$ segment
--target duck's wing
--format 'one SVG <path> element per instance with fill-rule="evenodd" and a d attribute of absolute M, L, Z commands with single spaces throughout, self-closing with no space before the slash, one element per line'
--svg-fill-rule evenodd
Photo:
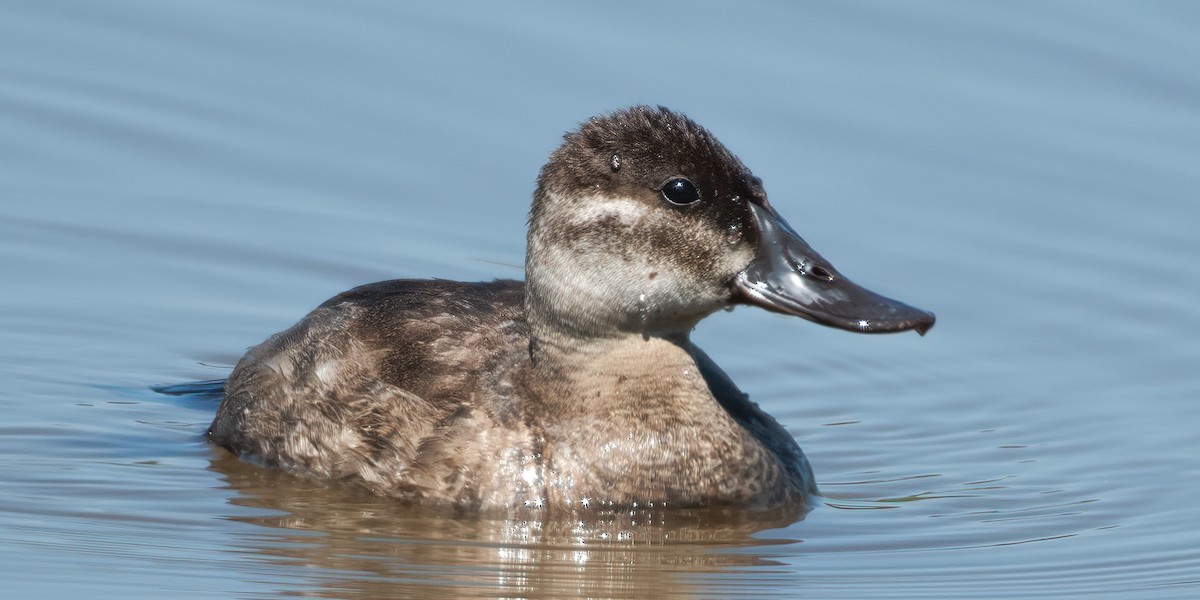
<path fill-rule="evenodd" d="M 522 309 L 523 283 L 512 281 L 468 284 L 442 281 L 395 280 L 359 287 L 330 299 L 288 330 L 279 333 L 247 352 L 229 378 L 224 399 L 208 434 L 214 442 L 234 452 L 299 473 L 321 477 L 354 479 L 389 495 L 418 497 L 438 474 L 412 469 L 432 446 L 467 415 L 476 414 L 478 404 L 512 366 L 513 358 L 527 352 L 528 337 Z"/>

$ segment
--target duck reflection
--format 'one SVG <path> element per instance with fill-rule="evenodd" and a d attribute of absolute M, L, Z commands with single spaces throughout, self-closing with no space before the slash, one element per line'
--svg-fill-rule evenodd
<path fill-rule="evenodd" d="M 216 449 L 211 468 L 220 473 L 237 493 L 231 503 L 256 510 L 232 518 L 258 527 L 236 542 L 247 552 L 283 567 L 296 569 L 297 578 L 284 591 L 320 597 L 515 597 L 548 598 L 606 596 L 673 597 L 701 595 L 713 575 L 775 564 L 772 547 L 797 541 L 755 536 L 757 532 L 782 527 L 804 518 L 803 510 L 791 509 L 749 513 L 744 510 L 642 508 L 621 510 L 598 507 L 571 516 L 540 514 L 534 510 L 512 515 L 481 515 L 403 505 L 352 486 L 339 486 L 248 464 Z"/>

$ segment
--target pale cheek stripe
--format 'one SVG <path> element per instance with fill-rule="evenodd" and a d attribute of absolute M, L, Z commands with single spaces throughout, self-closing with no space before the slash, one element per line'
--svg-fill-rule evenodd
<path fill-rule="evenodd" d="M 649 207 L 635 200 L 624 198 L 616 198 L 600 196 L 587 196 L 579 198 L 567 199 L 556 196 L 554 205 L 563 213 L 564 220 L 572 224 L 586 224 L 600 221 L 607 218 L 616 217 L 622 224 L 631 225 L 643 218 L 649 213 Z"/>

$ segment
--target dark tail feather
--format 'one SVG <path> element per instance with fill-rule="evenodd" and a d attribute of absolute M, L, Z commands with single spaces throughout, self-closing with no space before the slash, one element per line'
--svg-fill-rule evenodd
<path fill-rule="evenodd" d="M 202 396 L 216 398 L 221 398 L 224 394 L 226 379 L 215 379 L 213 380 L 208 380 L 189 382 L 178 384 L 149 386 L 154 391 L 161 394 L 176 396 Z"/>

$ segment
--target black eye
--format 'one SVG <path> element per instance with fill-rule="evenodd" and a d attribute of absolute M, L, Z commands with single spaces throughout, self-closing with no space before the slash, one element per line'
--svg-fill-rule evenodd
<path fill-rule="evenodd" d="M 691 204 L 700 200 L 700 195 L 699 191 L 693 183 L 685 178 L 674 178 L 667 181 L 661 189 L 662 196 L 669 202 L 676 205 L 686 205 Z"/>

